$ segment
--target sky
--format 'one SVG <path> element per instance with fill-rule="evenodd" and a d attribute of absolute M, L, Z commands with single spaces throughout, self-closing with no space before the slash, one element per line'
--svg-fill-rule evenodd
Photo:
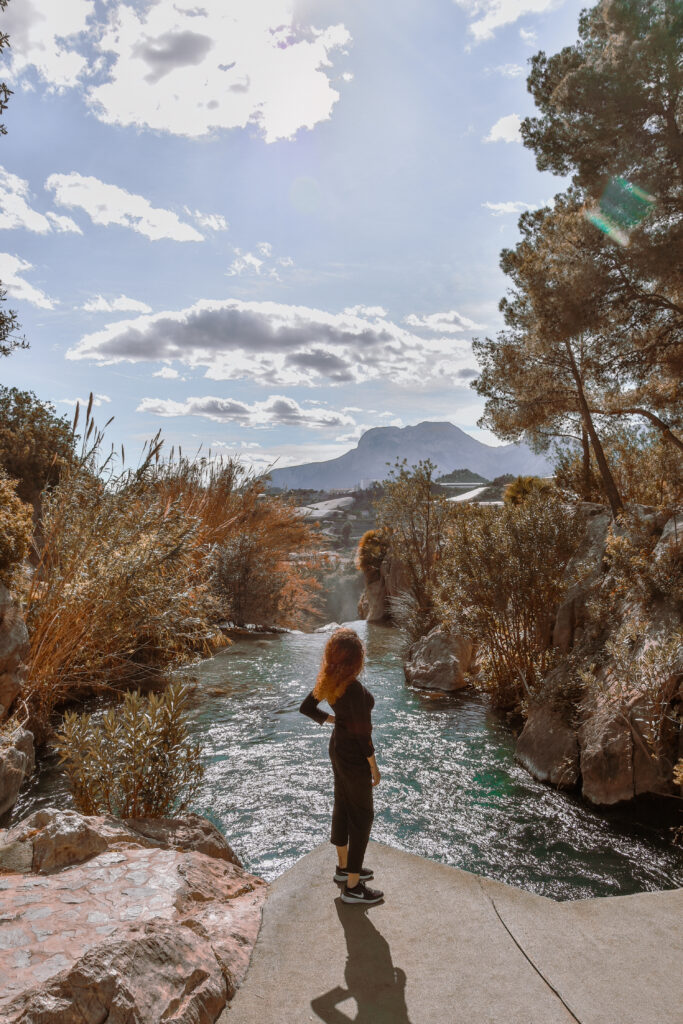
<path fill-rule="evenodd" d="M 469 385 L 477 370 L 470 340 L 501 328 L 498 304 L 508 285 L 498 266 L 500 249 L 516 244 L 518 214 L 545 204 L 564 186 L 562 180 L 536 170 L 534 154 L 522 146 L 517 125 L 535 110 L 526 88 L 527 60 L 541 48 L 550 54 L 575 41 L 580 3 L 573 0 L 63 0 L 11 0 L 0 22 L 12 45 L 0 58 L 0 75 L 14 91 L 4 118 L 8 134 L 0 138 L 0 278 L 31 347 L 0 361 L 0 383 L 32 390 L 70 418 L 76 401 L 94 393 L 98 423 L 113 417 L 106 439 L 135 453 L 160 428 L 168 446 L 238 455 L 258 469 L 336 457 L 370 427 L 446 419 L 488 444 L 498 440 L 476 426 L 484 405 Z"/>

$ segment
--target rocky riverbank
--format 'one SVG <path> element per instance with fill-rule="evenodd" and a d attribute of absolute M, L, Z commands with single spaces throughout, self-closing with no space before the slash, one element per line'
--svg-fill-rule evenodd
<path fill-rule="evenodd" d="M 683 644 L 672 655 L 673 668 L 667 679 L 650 679 L 645 689 L 637 680 L 638 664 L 664 642 L 675 644 L 683 623 L 679 593 L 683 562 L 683 517 L 642 506 L 632 507 L 629 519 L 616 525 L 603 505 L 584 503 L 585 531 L 565 573 L 567 592 L 555 615 L 548 641 L 556 662 L 538 691 L 526 701 L 525 723 L 516 745 L 516 757 L 535 778 L 561 788 L 579 788 L 583 797 L 592 804 L 602 806 L 629 801 L 643 794 L 674 797 L 683 796 L 683 788 L 673 783 L 673 767 L 683 756 Z M 442 624 L 409 646 L 404 657 L 405 680 L 412 686 L 448 692 L 470 685 L 480 670 L 473 638 L 456 634 Z M 365 573 L 366 587 L 359 607 L 370 621 L 388 621 L 392 601 L 405 585 L 401 565 L 387 553 L 379 565 L 372 565 Z M 655 579 L 669 575 L 669 582 L 651 586 L 645 577 L 638 592 L 637 565 L 632 571 L 632 592 L 623 593 L 613 553 L 615 540 L 627 546 L 645 544 L 647 566 L 642 571 Z M 624 666 L 624 625 L 634 623 Z M 593 685 L 581 683 L 587 673 Z"/>
<path fill-rule="evenodd" d="M 139 819 L 123 821 L 112 817 L 91 817 L 51 808 L 38 811 L 8 830 L 0 830 L 0 916 L 4 922 L 0 955 L 0 1019 L 6 1024 L 62 1024 L 66 1021 L 142 1021 L 171 1019 L 181 1024 L 213 1024 L 244 978 L 259 927 L 268 884 L 245 871 L 226 840 L 210 822 L 194 814 L 180 819 Z"/>

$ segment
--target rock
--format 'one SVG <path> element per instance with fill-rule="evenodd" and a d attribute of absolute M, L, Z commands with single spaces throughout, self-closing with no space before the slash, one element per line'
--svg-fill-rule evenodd
<path fill-rule="evenodd" d="M 267 884 L 233 863 L 197 851 L 121 845 L 91 857 L 87 862 L 62 868 L 47 875 L 10 873 L 0 876 L 0 919 L 4 922 L 0 950 L 0 1020 L 5 1024 L 64 1024 L 107 1021 L 129 1024 L 166 1020 L 196 1024 L 214 1022 L 244 976 L 258 931 Z M 85 823 L 96 831 L 101 820 L 84 818 Z"/>
<path fill-rule="evenodd" d="M 127 819 L 125 825 L 136 834 L 139 839 L 145 841 L 145 845 L 158 845 L 163 848 L 170 848 L 182 850 L 195 850 L 214 858 L 227 861 L 241 868 L 241 862 L 217 827 L 207 819 L 197 814 L 187 813 L 182 818 L 176 819 L 161 818 L 155 819 Z M 115 828 L 119 820 L 108 816 L 106 820 L 110 828 Z"/>
<path fill-rule="evenodd" d="M 683 513 L 678 513 L 670 518 L 665 524 L 660 537 L 654 549 L 652 556 L 653 560 L 659 560 L 664 554 L 673 549 L 680 547 L 683 543 Z"/>
<path fill-rule="evenodd" d="M 390 601 L 406 590 L 408 585 L 405 569 L 399 560 L 387 556 L 383 559 L 378 570 L 372 570 L 365 573 L 365 588 L 358 605 L 358 614 L 371 622 L 380 622 L 388 620 L 391 616 L 390 611 Z"/>
<path fill-rule="evenodd" d="M 197 851 L 215 859 L 224 860 L 241 868 L 241 863 L 221 833 L 210 821 L 193 813 L 179 819 L 128 819 L 124 821 L 112 816 L 84 816 L 75 811 L 46 808 L 35 812 L 6 831 L 0 831 L 0 870 L 31 870 L 44 873 L 86 861 L 107 849 L 137 847 Z M 19 856 L 21 864 L 28 862 L 28 869 L 13 867 Z M 25 845 L 30 847 L 30 854 L 22 849 Z"/>
<path fill-rule="evenodd" d="M 574 641 L 577 630 L 583 627 L 585 601 L 589 591 L 602 572 L 608 532 L 612 516 L 601 506 L 589 505 L 585 503 L 588 518 L 584 535 L 566 570 L 567 578 L 578 577 L 569 589 L 564 600 L 557 611 L 552 638 L 553 645 L 564 653 L 568 652 Z"/>
<path fill-rule="evenodd" d="M 579 776 L 579 746 L 576 732 L 565 720 L 558 710 L 547 704 L 531 706 L 523 729 L 517 741 L 515 752 L 516 759 L 538 780 L 550 783 L 560 788 L 572 787 L 577 783 Z"/>
<path fill-rule="evenodd" d="M 366 583 L 365 590 L 363 596 L 366 612 L 365 617 L 368 622 L 378 622 L 385 621 L 389 616 L 386 587 L 383 579 L 380 577 Z"/>
<path fill-rule="evenodd" d="M 582 795 L 592 803 L 598 805 L 609 805 L 634 798 L 633 753 L 633 742 L 629 726 L 609 708 L 600 708 L 591 715 L 579 730 L 580 766 L 582 781 Z"/>
<path fill-rule="evenodd" d="M 466 685 L 465 675 L 471 663 L 473 654 L 473 646 L 468 637 L 452 635 L 442 626 L 437 626 L 427 636 L 420 639 L 410 647 L 404 664 L 404 671 L 407 682 L 418 687 L 448 691 L 458 690 Z"/>
<path fill-rule="evenodd" d="M 0 720 L 6 717 L 13 702 L 20 691 L 26 670 L 24 663 L 29 647 L 27 629 L 20 611 L 13 601 L 6 587 L 0 583 Z"/>
<path fill-rule="evenodd" d="M 21 786 L 26 778 L 34 771 L 35 763 L 33 741 L 33 735 L 29 731 L 20 728 L 15 730 L 4 741 L 0 742 L 0 816 L 4 815 L 14 806 Z"/>
<path fill-rule="evenodd" d="M 229 994 L 226 979 L 208 941 L 189 930 L 161 924 L 150 923 L 133 930 L 127 939 L 95 947 L 50 981 L 20 996 L 7 1006 L 3 1021 L 25 1024 L 96 1024 L 106 1020 L 114 1024 L 144 1024 L 168 1019 L 189 1024 L 213 1024 L 224 1007 Z"/>

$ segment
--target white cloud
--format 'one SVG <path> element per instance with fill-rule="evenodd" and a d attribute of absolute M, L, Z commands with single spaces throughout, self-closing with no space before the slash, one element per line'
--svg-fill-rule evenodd
<path fill-rule="evenodd" d="M 488 73 L 498 74 L 504 77 L 511 78 L 515 78 L 522 77 L 525 73 L 525 68 L 521 65 L 514 63 L 506 63 L 506 64 L 494 66 L 486 69 Z"/>
<path fill-rule="evenodd" d="M 278 268 L 293 266 L 294 262 L 291 257 L 273 257 L 273 245 L 266 241 L 255 244 L 256 252 L 244 252 L 236 247 L 234 251 L 234 258 L 227 271 L 227 276 L 240 276 L 246 273 L 263 274 L 276 280 L 280 280 Z"/>
<path fill-rule="evenodd" d="M 329 118 L 339 96 L 328 75 L 335 52 L 343 51 L 351 37 L 342 24 L 321 28 L 300 24 L 293 0 L 261 0 L 257 3 L 226 4 L 224 0 L 206 0 L 188 5 L 159 0 L 134 8 L 131 3 L 111 3 L 108 23 L 94 43 L 106 61 L 105 79 L 88 87 L 88 99 L 97 116 L 107 123 L 138 126 L 191 137 L 206 135 L 216 129 L 255 126 L 268 142 L 292 138 L 302 128 L 310 128 Z M 39 0 L 46 5 L 55 0 Z"/>
<path fill-rule="evenodd" d="M 232 399 L 213 396 L 191 397 L 182 402 L 165 399 L 143 398 L 136 411 L 164 417 L 189 416 L 198 416 L 219 422 L 236 422 L 248 427 L 265 428 L 275 426 L 302 426 L 322 429 L 354 425 L 355 421 L 347 413 L 321 408 L 315 404 L 312 408 L 304 408 L 292 398 L 280 395 L 272 395 L 266 400 L 250 404 Z"/>
<path fill-rule="evenodd" d="M 235 257 L 229 267 L 227 272 L 228 276 L 233 276 L 240 275 L 247 271 L 252 271 L 260 275 L 264 260 L 249 252 L 244 253 L 236 247 L 235 252 Z"/>
<path fill-rule="evenodd" d="M 519 33 L 521 40 L 527 45 L 532 47 L 536 45 L 537 39 L 537 33 L 533 30 L 526 30 L 520 27 Z"/>
<path fill-rule="evenodd" d="M 53 230 L 60 232 L 71 232 L 82 234 L 81 230 L 71 218 L 59 215 L 51 211 L 44 215 L 30 206 L 30 194 L 28 181 L 8 171 L 0 165 L 0 229 L 15 229 L 20 228 L 45 235 Z"/>
<path fill-rule="evenodd" d="M 84 234 L 81 229 L 72 218 L 64 215 L 59 215 L 49 210 L 46 215 L 53 226 L 54 230 L 60 233 L 75 233 L 80 235 Z"/>
<path fill-rule="evenodd" d="M 490 210 L 493 216 L 500 216 L 514 214 L 518 215 L 527 210 L 533 210 L 538 209 L 538 204 L 530 204 L 519 201 L 513 201 L 493 203 L 488 201 L 481 204 L 482 206 Z"/>
<path fill-rule="evenodd" d="M 45 216 L 32 208 L 29 204 L 29 190 L 27 181 L 7 171 L 4 167 L 0 167 L 0 229 L 10 229 L 23 228 L 27 230 L 43 234 L 50 232 L 51 228 L 49 222 Z"/>
<path fill-rule="evenodd" d="M 2 30 L 10 35 L 11 49 L 5 56 L 8 63 L 10 77 L 16 79 L 29 69 L 34 68 L 39 76 L 52 87 L 60 89 L 76 85 L 88 66 L 86 57 L 78 51 L 78 35 L 86 29 L 89 16 L 94 12 L 94 0 L 22 0 L 10 4 L 3 14 Z"/>
<path fill-rule="evenodd" d="M 197 224 L 202 228 L 216 232 L 229 230 L 229 223 L 225 217 L 219 214 L 205 214 L 197 210 L 193 211 L 185 206 L 185 212 L 194 219 Z"/>
<path fill-rule="evenodd" d="M 81 308 L 87 312 L 129 312 L 150 313 L 152 309 L 149 305 L 141 301 L 122 295 L 112 300 L 109 300 L 100 295 L 85 302 Z"/>
<path fill-rule="evenodd" d="M 404 322 L 413 328 L 424 329 L 435 332 L 448 334 L 471 330 L 481 329 L 482 325 L 478 324 L 454 310 L 445 312 L 419 316 L 415 314 L 410 314 L 404 318 Z"/>
<path fill-rule="evenodd" d="M 82 208 L 96 225 L 106 225 L 114 224 L 129 228 L 142 234 L 152 240 L 169 239 L 177 241 L 203 241 L 203 236 L 190 225 L 181 221 L 175 213 L 167 209 L 153 207 L 147 199 L 117 186 L 105 183 L 94 177 L 81 175 L 75 171 L 68 174 L 51 174 L 45 184 L 46 189 L 54 192 L 56 204 L 70 208 Z"/>
<path fill-rule="evenodd" d="M 70 406 L 74 406 L 78 403 L 83 408 L 87 408 L 89 400 L 78 397 L 71 399 L 59 399 L 60 404 L 64 404 Z M 111 403 L 111 399 L 109 396 L 102 394 L 95 394 L 93 400 L 93 407 L 99 407 L 106 403 Z"/>
<path fill-rule="evenodd" d="M 521 117 L 514 113 L 500 118 L 491 128 L 489 134 L 484 138 L 483 142 L 493 142 L 502 141 L 507 143 L 522 142 L 520 131 Z"/>
<path fill-rule="evenodd" d="M 386 318 L 388 314 L 386 310 L 380 306 L 371 306 L 358 305 L 345 308 L 344 312 L 351 315 L 373 318 Z"/>
<path fill-rule="evenodd" d="M 159 370 L 154 372 L 152 376 L 166 379 L 185 380 L 180 375 L 178 371 L 172 367 L 164 366 Z"/>
<path fill-rule="evenodd" d="M 533 14 L 541 14 L 561 6 L 564 0 L 454 0 L 472 19 L 469 26 L 469 31 L 478 42 L 492 38 L 497 29 L 515 22 L 522 16 Z"/>
<path fill-rule="evenodd" d="M 105 329 L 86 335 L 66 355 L 71 360 L 89 359 L 101 364 L 122 362 L 174 362 L 191 369 L 204 368 L 206 377 L 213 380 L 249 379 L 265 385 L 317 385 L 321 382 L 340 384 L 389 379 L 400 385 L 424 387 L 430 380 L 461 376 L 470 371 L 474 363 L 469 340 L 452 337 L 456 321 L 447 314 L 434 315 L 447 318 L 447 331 L 433 337 L 423 338 L 387 319 L 371 319 L 345 312 L 331 313 L 310 307 L 229 299 L 225 300 L 203 300 L 186 309 L 162 312 L 106 325 Z M 430 324 L 430 317 L 422 317 L 424 324 Z"/>
<path fill-rule="evenodd" d="M 53 309 L 56 304 L 56 300 L 51 299 L 41 290 L 26 281 L 22 275 L 32 269 L 32 264 L 14 255 L 7 253 L 0 253 L 0 282 L 10 297 L 26 301 L 41 308 L 48 309 Z"/>

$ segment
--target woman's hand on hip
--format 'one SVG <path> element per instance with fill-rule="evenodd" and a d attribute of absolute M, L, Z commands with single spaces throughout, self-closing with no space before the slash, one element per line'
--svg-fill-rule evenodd
<path fill-rule="evenodd" d="M 334 715 L 329 715 L 328 713 L 326 720 L 326 722 L 334 725 L 335 721 L 335 719 Z"/>

